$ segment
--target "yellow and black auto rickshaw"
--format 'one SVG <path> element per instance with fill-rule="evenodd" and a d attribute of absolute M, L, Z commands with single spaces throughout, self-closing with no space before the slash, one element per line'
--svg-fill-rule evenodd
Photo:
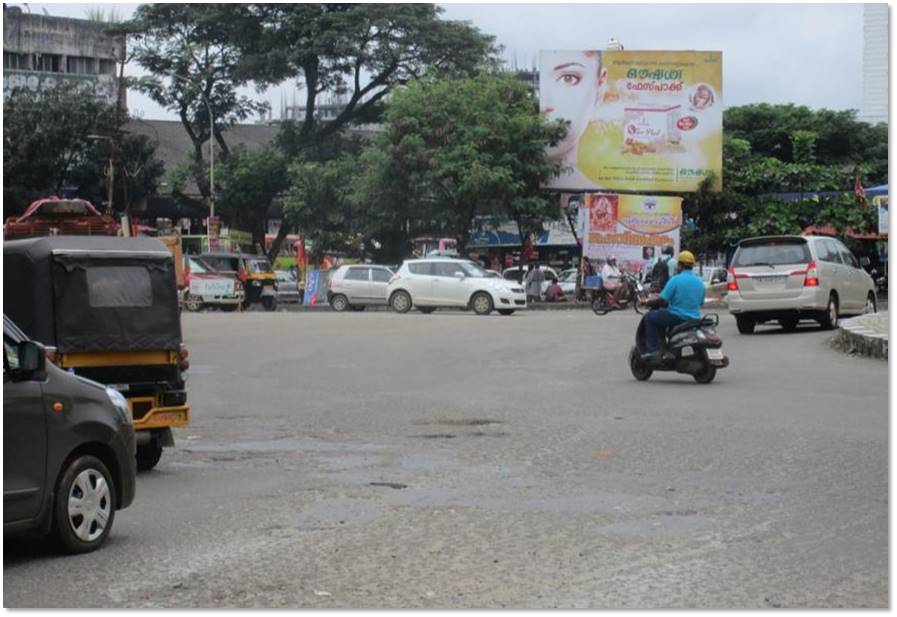
<path fill-rule="evenodd" d="M 4 242 L 4 311 L 29 337 L 50 347 L 49 357 L 62 368 L 120 391 L 127 398 L 137 435 L 137 465 L 140 470 L 152 469 L 158 462 L 164 447 L 175 445 L 171 428 L 186 426 L 191 422 L 186 390 L 187 351 L 182 340 L 174 262 L 171 252 L 157 239 L 146 237 L 125 238 L 94 236 L 51 236 Z"/>
<path fill-rule="evenodd" d="M 216 271 L 222 273 L 234 273 L 244 285 L 244 309 L 254 303 L 260 302 L 266 311 L 272 311 L 276 308 L 277 300 L 277 279 L 270 262 L 265 256 L 240 253 L 216 252 L 202 253 L 198 258 Z"/>

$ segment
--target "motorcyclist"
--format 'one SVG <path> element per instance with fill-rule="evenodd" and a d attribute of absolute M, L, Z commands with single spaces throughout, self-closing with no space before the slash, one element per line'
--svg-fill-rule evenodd
<path fill-rule="evenodd" d="M 677 258 L 677 274 L 668 281 L 658 297 L 646 302 L 651 308 L 662 307 L 658 310 L 651 310 L 645 316 L 646 352 L 641 358 L 648 362 L 661 360 L 660 346 L 667 329 L 685 321 L 700 319 L 705 295 L 705 290 L 702 280 L 692 272 L 696 257 L 689 251 L 685 250 L 680 252 Z"/>
<path fill-rule="evenodd" d="M 621 282 L 622 276 L 621 272 L 617 266 L 617 262 L 614 255 L 609 255 L 603 268 L 601 273 L 602 279 L 602 287 L 608 291 L 608 299 L 614 305 L 618 305 L 617 295 L 621 286 Z"/>

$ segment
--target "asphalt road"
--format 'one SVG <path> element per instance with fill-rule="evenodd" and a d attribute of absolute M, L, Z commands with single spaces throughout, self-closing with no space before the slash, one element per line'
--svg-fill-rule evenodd
<path fill-rule="evenodd" d="M 480 317 L 467 313 L 265 313 L 184 315 L 184 331 L 191 353 L 190 398 L 195 416 L 155 471 L 139 476 L 135 504 L 118 514 L 107 546 L 94 554 L 61 558 L 40 542 L 4 542 L 4 605 L 8 607 L 88 607 L 537 608 L 556 607 L 655 608 L 888 607 L 888 367 L 881 361 L 846 356 L 828 347 L 832 334 L 809 325 L 790 335 L 773 328 L 742 337 L 726 313 L 720 330 L 732 362 L 711 385 L 698 385 L 688 376 L 660 373 L 644 384 L 631 379 L 626 361 L 637 318 L 630 312 L 597 317 L 583 310 Z"/>

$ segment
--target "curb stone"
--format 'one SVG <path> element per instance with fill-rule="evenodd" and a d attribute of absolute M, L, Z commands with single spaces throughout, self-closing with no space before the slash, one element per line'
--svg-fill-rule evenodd
<path fill-rule="evenodd" d="M 881 359 L 888 360 L 888 333 L 889 321 L 887 312 L 859 316 L 844 320 L 839 325 L 839 329 L 836 339 L 838 346 L 844 351 L 850 354 L 857 354 Z"/>

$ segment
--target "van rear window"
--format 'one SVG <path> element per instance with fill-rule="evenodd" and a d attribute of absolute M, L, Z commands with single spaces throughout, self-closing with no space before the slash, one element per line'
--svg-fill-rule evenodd
<path fill-rule="evenodd" d="M 733 261 L 733 266 L 747 267 L 751 266 L 804 264 L 811 262 L 811 255 L 806 242 L 798 240 L 793 241 L 785 240 L 772 240 L 764 242 L 747 244 L 740 247 Z"/>

